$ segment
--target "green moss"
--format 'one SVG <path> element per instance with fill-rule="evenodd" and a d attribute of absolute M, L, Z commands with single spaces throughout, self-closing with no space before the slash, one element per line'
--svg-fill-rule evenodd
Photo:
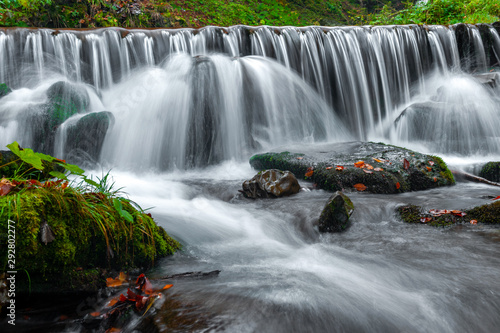
<path fill-rule="evenodd" d="M 408 223 L 420 223 L 428 225 L 435 227 L 442 227 L 449 226 L 453 224 L 463 222 L 465 218 L 458 217 L 451 214 L 445 214 L 441 216 L 437 217 L 432 217 L 420 207 L 415 205 L 407 205 L 396 208 L 396 210 L 403 222 Z M 420 220 L 423 218 L 432 218 L 429 222 L 424 223 Z"/>
<path fill-rule="evenodd" d="M 0 197 L 0 225 L 3 233 L 0 239 L 1 246 L 5 248 L 7 244 L 7 237 L 4 231 L 8 230 L 7 221 L 10 219 L 16 222 L 16 268 L 27 270 L 34 280 L 48 281 L 54 276 L 63 274 L 68 281 L 75 278 L 73 272 L 79 269 L 111 268 L 121 270 L 137 267 L 146 269 L 151 266 L 156 259 L 174 253 L 181 245 L 173 239 L 146 214 L 135 209 L 126 201 L 122 207 L 134 217 L 132 222 L 123 219 L 113 205 L 111 199 L 102 194 L 92 193 L 82 194 L 69 187 L 65 189 L 57 188 L 45 188 L 27 189 L 18 194 Z M 55 234 L 55 241 L 45 244 L 40 240 L 40 226 L 45 220 Z M 7 262 L 3 255 L 0 259 L 0 267 L 4 268 Z"/>
<path fill-rule="evenodd" d="M 11 90 L 6 84 L 2 83 L 0 85 L 0 98 L 4 97 L 5 96 L 11 92 Z"/>
<path fill-rule="evenodd" d="M 485 165 L 484 165 L 479 174 L 480 177 L 487 179 L 494 182 L 500 182 L 500 162 L 489 162 Z"/>
<path fill-rule="evenodd" d="M 493 202 L 493 203 L 476 207 L 466 211 L 469 220 L 474 219 L 481 223 L 494 224 L 500 224 L 500 200 Z"/>
<path fill-rule="evenodd" d="M 442 178 L 446 180 L 449 184 L 455 184 L 455 180 L 453 175 L 449 169 L 448 168 L 446 164 L 440 157 L 431 155 L 432 158 L 437 165 L 440 169 L 440 174 Z"/>

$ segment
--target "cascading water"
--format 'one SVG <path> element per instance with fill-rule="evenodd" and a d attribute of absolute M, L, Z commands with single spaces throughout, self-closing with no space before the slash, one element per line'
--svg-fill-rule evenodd
<path fill-rule="evenodd" d="M 491 332 L 500 327 L 498 230 L 487 226 L 441 229 L 405 224 L 394 216 L 394 207 L 405 202 L 431 208 L 460 209 L 490 202 L 484 197 L 499 195 L 486 185 L 468 184 L 397 195 L 349 194 L 356 207 L 350 230 L 341 234 L 319 236 L 313 225 L 330 194 L 323 191 L 305 189 L 295 196 L 276 200 L 248 200 L 237 195 L 242 182 L 255 174 L 246 161 L 252 153 L 291 143 L 313 143 L 322 141 L 379 140 L 444 154 L 471 155 L 483 162 L 491 155 L 499 155 L 500 121 L 499 81 L 500 41 L 497 25 L 434 26 L 301 28 L 243 27 L 166 30 L 138 30 L 110 29 L 83 31 L 37 29 L 0 29 L 0 83 L 6 83 L 13 91 L 0 98 L 0 146 L 16 140 L 23 146 L 54 153 L 57 157 L 112 166 L 117 187 L 124 186 L 132 199 L 151 211 L 156 221 L 183 244 L 183 251 L 161 262 L 150 276 L 221 269 L 218 278 L 199 281 L 176 281 L 172 289 L 178 299 L 196 309 L 193 324 L 177 327 L 177 332 L 217 330 L 232 332 L 469 332 Z M 156 319 L 159 327 L 172 332 L 171 313 L 163 307 Z M 82 331 L 79 325 L 68 327 L 66 331 Z"/>
<path fill-rule="evenodd" d="M 500 38 L 496 29 L 488 25 L 472 26 L 459 25 L 455 27 L 428 26 L 320 28 L 212 27 L 196 30 L 138 30 L 108 29 L 92 31 L 67 31 L 12 29 L 0 31 L 0 80 L 15 90 L 30 89 L 34 100 L 27 99 L 24 93 L 5 97 L 0 108 L 2 133 L 18 127 L 26 113 L 44 113 L 43 90 L 58 80 L 76 83 L 89 92 L 92 103 L 78 113 L 109 111 L 115 116 L 115 125 L 110 127 L 103 148 L 102 161 L 138 168 L 158 168 L 202 166 L 233 158 L 241 158 L 266 147 L 301 140 L 346 141 L 352 138 L 361 140 L 382 139 L 398 144 L 421 144 L 426 151 L 449 152 L 467 155 L 476 152 L 495 154 L 499 153 L 495 138 L 500 136 L 499 117 L 491 117 L 497 109 L 499 88 L 480 84 L 470 75 L 500 61 Z M 1 144 L 17 139 L 27 146 L 36 146 L 33 141 L 37 134 L 29 133 L 24 136 L 3 134 Z M 474 89 L 463 88 L 459 101 L 446 92 L 456 92 L 453 86 L 463 84 Z M 49 153 L 62 144 L 51 138 L 44 149 Z M 435 108 L 419 108 L 426 99 L 436 101 Z M 454 125 L 441 121 L 443 117 L 453 117 Z M 433 73 L 441 73 L 439 81 Z M 42 135 L 50 135 L 48 128 Z M 478 106 L 478 93 L 482 100 Z M 454 105 L 448 110 L 448 102 Z"/>

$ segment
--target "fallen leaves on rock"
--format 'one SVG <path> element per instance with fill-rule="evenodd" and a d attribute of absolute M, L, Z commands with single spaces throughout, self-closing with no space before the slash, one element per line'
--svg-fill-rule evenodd
<path fill-rule="evenodd" d="M 400 189 L 401 186 L 399 182 L 397 182 L 396 185 L 396 189 Z"/>
<path fill-rule="evenodd" d="M 339 171 L 340 171 L 344 170 L 344 166 L 336 166 L 336 170 Z"/>
<path fill-rule="evenodd" d="M 406 170 L 408 170 L 410 166 L 410 162 L 405 158 L 404 157 L 403 164 L 403 168 Z"/>
<path fill-rule="evenodd" d="M 312 176 L 314 172 L 314 168 L 312 167 L 308 167 L 308 168 L 305 174 L 305 177 L 312 177 Z"/>
<path fill-rule="evenodd" d="M 364 191 L 368 188 L 363 184 L 359 183 L 352 186 L 354 187 L 354 188 L 359 191 Z"/>

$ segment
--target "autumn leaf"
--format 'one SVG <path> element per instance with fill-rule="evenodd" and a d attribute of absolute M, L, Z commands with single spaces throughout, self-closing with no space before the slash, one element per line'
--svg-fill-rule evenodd
<path fill-rule="evenodd" d="M 467 214 L 461 211 L 457 210 L 452 210 L 451 213 L 456 216 L 462 217 L 467 215 Z"/>
<path fill-rule="evenodd" d="M 433 169 L 432 168 L 428 166 L 426 167 L 429 172 Z"/>
<path fill-rule="evenodd" d="M 355 162 L 354 165 L 354 166 L 358 168 L 362 168 L 364 166 L 365 162 L 363 161 L 357 161 L 359 162 Z"/>
<path fill-rule="evenodd" d="M 478 222 L 477 220 L 470 220 L 470 224 L 476 225 Z"/>
<path fill-rule="evenodd" d="M 112 327 L 108 329 L 104 332 L 107 333 L 120 333 L 121 331 L 121 329 L 113 327 Z"/>
<path fill-rule="evenodd" d="M 136 282 L 136 288 L 149 295 L 152 294 L 153 290 L 152 284 L 150 282 L 144 274 L 141 274 L 138 278 Z"/>
<path fill-rule="evenodd" d="M 373 160 L 379 163 L 383 163 L 388 161 L 386 160 L 375 158 L 372 157 Z"/>
<path fill-rule="evenodd" d="M 107 288 L 108 287 L 117 287 L 123 285 L 127 278 L 126 274 L 122 272 L 120 272 L 119 276 L 115 279 L 111 278 L 107 278 L 106 281 Z"/>
<path fill-rule="evenodd" d="M 168 284 L 164 286 L 161 290 L 166 290 L 172 287 L 174 285 L 172 284 Z"/>
<path fill-rule="evenodd" d="M 400 189 L 401 186 L 399 182 L 396 183 L 396 188 L 399 189 Z"/>
<path fill-rule="evenodd" d="M 431 221 L 433 219 L 429 217 L 421 217 L 420 222 L 423 223 L 427 223 Z"/>
<path fill-rule="evenodd" d="M 437 178 L 435 177 L 433 178 L 434 182 L 437 182 Z"/>
<path fill-rule="evenodd" d="M 374 168 L 374 171 L 381 172 L 379 171 L 384 171 L 383 168 Z"/>
<path fill-rule="evenodd" d="M 368 174 L 372 174 L 374 172 L 370 170 L 363 169 L 364 172 Z"/>
<path fill-rule="evenodd" d="M 339 171 L 345 170 L 344 169 L 344 167 L 342 166 L 336 166 L 336 170 Z"/>
<path fill-rule="evenodd" d="M 304 157 L 298 157 L 295 159 L 300 160 L 304 159 L 302 158 Z"/>
<path fill-rule="evenodd" d="M 403 168 L 406 170 L 408 170 L 410 166 L 410 164 L 408 160 L 404 159 L 403 164 Z"/>
<path fill-rule="evenodd" d="M 312 167 L 308 167 L 308 168 L 305 174 L 305 177 L 312 177 L 312 176 L 314 172 L 314 168 Z"/>
<path fill-rule="evenodd" d="M 334 167 L 330 166 L 325 168 L 327 169 L 325 170 L 330 170 Z"/>
<path fill-rule="evenodd" d="M 8 194 L 11 190 L 11 189 L 15 187 L 17 185 L 15 185 L 7 179 L 6 178 L 2 178 L 0 181 L 0 196 L 4 196 Z"/>
<path fill-rule="evenodd" d="M 500 199 L 500 196 L 495 197 L 497 198 L 492 199 L 493 201 L 496 200 Z"/>
<path fill-rule="evenodd" d="M 120 298 L 114 298 L 110 300 L 107 305 L 108 307 L 112 307 L 113 306 L 120 301 Z"/>
<path fill-rule="evenodd" d="M 101 313 L 99 312 L 93 312 L 89 314 L 93 317 L 97 317 L 101 315 Z"/>
<path fill-rule="evenodd" d="M 373 166 L 367 163 L 365 163 L 364 168 L 369 169 L 367 170 L 372 170 L 375 168 Z"/>
<path fill-rule="evenodd" d="M 436 163 L 433 161 L 428 161 L 428 163 L 432 166 Z"/>
<path fill-rule="evenodd" d="M 352 186 L 354 187 L 354 188 L 359 191 L 364 191 L 368 188 L 363 184 L 359 183 Z"/>

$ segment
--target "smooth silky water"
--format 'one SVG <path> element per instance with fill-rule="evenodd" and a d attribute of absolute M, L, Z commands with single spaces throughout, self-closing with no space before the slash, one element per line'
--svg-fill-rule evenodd
<path fill-rule="evenodd" d="M 26 118 L 47 100 L 45 93 L 51 84 L 61 80 L 73 82 L 90 94 L 90 104 L 86 112 L 111 111 L 116 119 L 106 136 L 98 164 L 90 172 L 98 176 L 110 169 L 117 186 L 123 188 L 130 198 L 151 211 L 157 222 L 183 244 L 183 250 L 161 262 L 148 276 L 158 277 L 191 271 L 221 271 L 218 277 L 200 280 L 177 280 L 167 294 L 180 302 L 175 309 L 164 306 L 156 317 L 157 325 L 166 331 L 294 332 L 495 332 L 500 326 L 500 234 L 497 227 L 485 225 L 460 225 L 444 228 L 405 224 L 396 217 L 395 207 L 408 203 L 439 209 L 462 209 L 490 202 L 500 191 L 488 185 L 464 183 L 451 187 L 393 195 L 380 195 L 346 191 L 356 207 L 349 230 L 339 234 L 319 234 L 313 225 L 331 193 L 314 189 L 309 182 L 300 182 L 304 189 L 295 196 L 273 200 L 247 200 L 238 193 L 243 181 L 256 173 L 247 162 L 252 154 L 291 144 L 361 140 L 381 141 L 443 156 L 450 166 L 472 172 L 489 160 L 500 160 L 499 87 L 486 86 L 470 73 L 488 71 L 491 62 L 476 26 L 469 26 L 472 50 L 467 59 L 460 54 L 453 27 L 304 28 L 232 27 L 225 29 L 131 31 L 108 29 L 92 31 L 0 30 L 0 82 L 6 82 L 14 90 L 0 102 L 0 145 L 16 140 L 26 147 L 32 146 L 32 133 L 26 130 Z M 78 120 L 81 114 L 71 117 L 58 128 L 52 154 L 64 159 L 67 128 Z M 491 28 L 490 48 L 500 55 L 500 39 L 496 30 Z M 173 317 L 180 318 L 175 325 L 168 321 Z M 77 325 L 67 330 L 82 330 Z"/>

